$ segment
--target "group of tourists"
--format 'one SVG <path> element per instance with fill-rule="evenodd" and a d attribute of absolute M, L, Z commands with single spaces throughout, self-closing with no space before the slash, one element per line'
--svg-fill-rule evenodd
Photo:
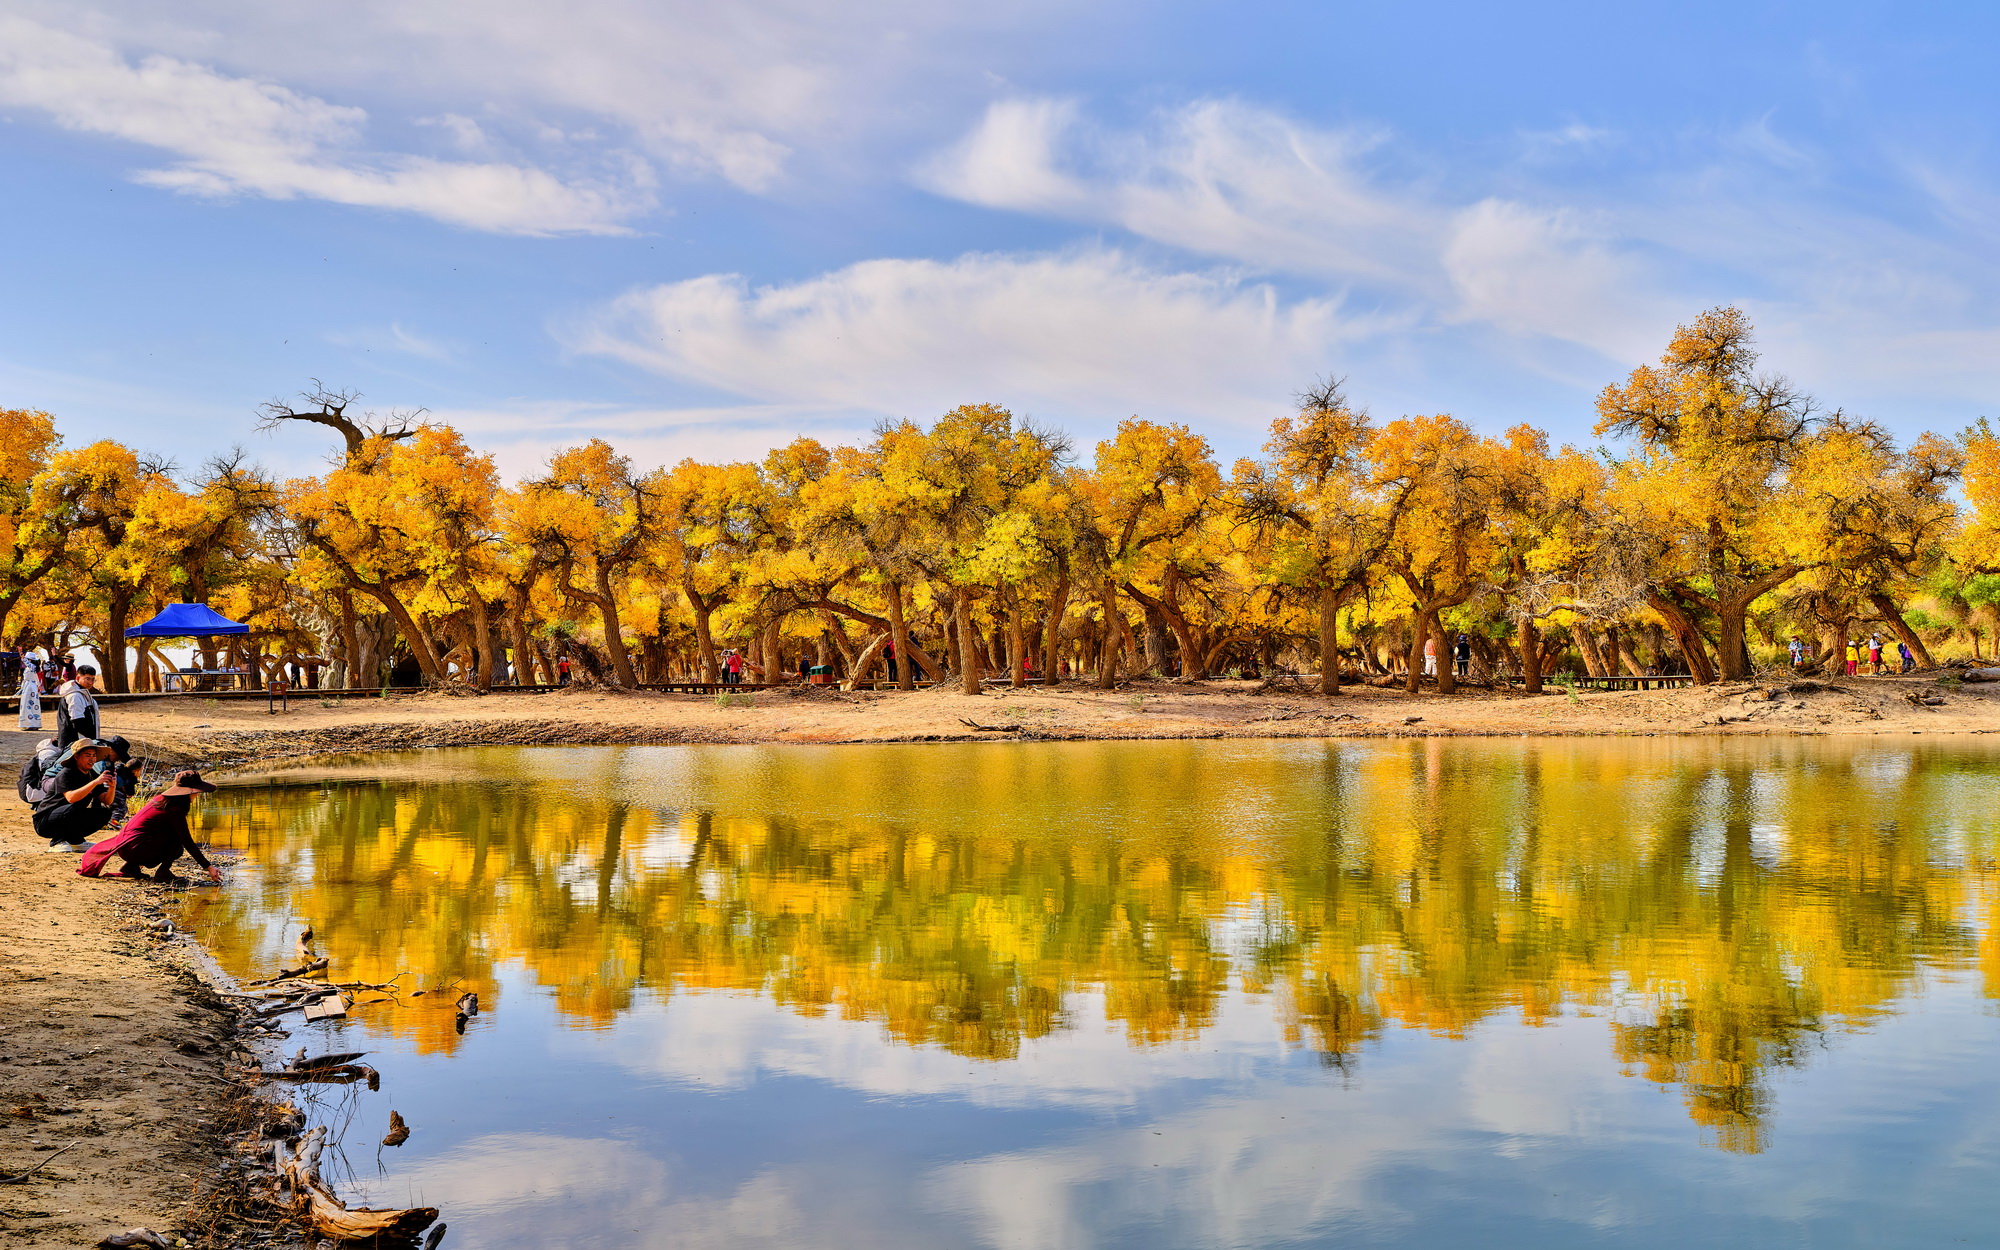
<path fill-rule="evenodd" d="M 35 834 L 47 840 L 50 852 L 82 854 L 79 873 L 97 878 L 113 859 L 120 861 L 118 876 L 176 882 L 172 866 L 185 853 L 215 881 L 221 877 L 194 840 L 186 819 L 194 796 L 216 789 L 193 771 L 178 772 L 170 785 L 131 813 L 130 808 L 142 785 L 145 764 L 121 735 L 102 736 L 94 666 L 79 663 L 55 692 L 56 735 L 42 741 L 22 767 L 17 789 L 21 799 L 32 806 Z M 41 673 L 24 671 L 20 679 L 19 728 L 32 732 L 43 728 Z M 109 827 L 114 834 L 96 842 L 88 840 Z"/>
<path fill-rule="evenodd" d="M 72 654 L 18 646 L 10 648 L 0 648 L 0 689 L 19 691 L 24 700 L 32 696 L 38 709 L 41 697 L 56 692 L 83 672 L 95 673 L 89 665 L 79 665 Z"/>
<path fill-rule="evenodd" d="M 1884 640 L 1878 632 L 1864 640 L 1852 638 L 1846 639 L 1840 670 L 1845 676 L 1859 676 L 1864 664 L 1868 666 L 1870 675 L 1883 675 L 1889 671 Z M 1802 668 L 1814 659 L 1813 649 L 1800 636 L 1794 635 L 1786 646 L 1792 668 Z M 1899 640 L 1895 645 L 1895 673 L 1910 673 L 1916 669 L 1916 657 L 1907 643 Z"/>
<path fill-rule="evenodd" d="M 1464 680 L 1469 677 L 1472 658 L 1472 651 L 1469 635 L 1460 631 L 1451 645 L 1454 674 L 1457 679 Z M 1438 672 L 1439 638 L 1435 635 L 1426 636 L 1424 648 L 1424 676 L 1435 678 Z"/>

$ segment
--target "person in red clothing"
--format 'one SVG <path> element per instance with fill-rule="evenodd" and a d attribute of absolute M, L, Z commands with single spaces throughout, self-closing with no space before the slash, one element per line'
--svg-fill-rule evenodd
<path fill-rule="evenodd" d="M 153 869 L 151 881 L 179 882 L 171 867 L 184 854 L 188 855 L 206 872 L 211 881 L 220 881 L 220 874 L 193 839 L 186 819 L 194 795 L 212 792 L 217 788 L 192 770 L 178 773 L 172 786 L 147 802 L 114 837 L 99 841 L 86 852 L 78 868 L 79 875 L 98 877 L 113 856 L 124 860 L 119 875 L 131 879 L 143 878 L 145 869 Z"/>

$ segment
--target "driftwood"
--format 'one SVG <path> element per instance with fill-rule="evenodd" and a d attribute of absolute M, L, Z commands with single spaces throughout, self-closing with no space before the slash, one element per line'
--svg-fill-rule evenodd
<path fill-rule="evenodd" d="M 1021 725 L 984 724 L 965 718 L 960 717 L 960 723 L 977 730 L 988 732 L 1018 733 L 1023 731 L 1027 726 Z"/>
<path fill-rule="evenodd" d="M 410 1136 L 410 1129 L 398 1112 L 390 1110 L 390 1128 L 380 1144 L 386 1147 L 401 1146 Z"/>
<path fill-rule="evenodd" d="M 254 986 L 265 986 L 317 972 L 324 972 L 329 964 L 328 958 L 322 957 L 306 962 L 300 968 L 283 970 L 271 978 L 245 983 Z"/>
<path fill-rule="evenodd" d="M 295 1071 L 303 1071 L 349 1065 L 370 1052 L 349 1052 L 325 1054 L 308 1058 L 302 1048 L 288 1066 Z"/>
<path fill-rule="evenodd" d="M 319 1158 L 325 1142 L 325 1128 L 318 1127 L 306 1134 L 295 1151 L 278 1150 L 280 1176 L 304 1202 L 314 1230 L 320 1235 L 342 1241 L 391 1240 L 413 1240 L 437 1219 L 436 1208 L 378 1209 L 345 1207 L 319 1175 Z"/>
<path fill-rule="evenodd" d="M 297 937 L 295 950 L 296 956 L 302 965 L 310 965 L 316 958 L 312 943 L 315 931 L 307 925 Z"/>
<path fill-rule="evenodd" d="M 448 1226 L 443 1223 L 439 1223 L 430 1230 L 423 1243 L 422 1250 L 435 1250 L 442 1241 Z"/>
<path fill-rule="evenodd" d="M 380 1076 L 377 1070 L 366 1064 L 349 1064 L 306 1069 L 290 1068 L 262 1071 L 261 1075 L 266 1079 L 314 1083 L 349 1084 L 364 1080 L 371 1091 L 380 1089 Z"/>

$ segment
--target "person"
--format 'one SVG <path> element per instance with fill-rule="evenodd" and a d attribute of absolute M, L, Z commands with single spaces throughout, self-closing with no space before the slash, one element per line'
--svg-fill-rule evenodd
<path fill-rule="evenodd" d="M 1433 635 L 1426 638 L 1423 654 L 1423 674 L 1427 677 L 1435 677 L 1437 673 L 1437 638 Z"/>
<path fill-rule="evenodd" d="M 55 780 L 46 789 L 46 797 L 34 808 L 33 821 L 37 834 L 49 841 L 51 852 L 77 852 L 87 848 L 86 838 L 108 824 L 117 781 L 110 763 L 112 748 L 93 739 L 77 739 L 61 754 Z"/>
<path fill-rule="evenodd" d="M 71 742 L 81 739 L 96 739 L 99 735 L 100 708 L 95 698 L 96 668 L 86 664 L 78 667 L 74 678 L 63 685 L 57 696 L 57 740 L 59 748 L 66 749 Z"/>
<path fill-rule="evenodd" d="M 194 795 L 212 793 L 217 787 L 203 780 L 197 771 L 178 772 L 171 787 L 150 799 L 120 832 L 95 844 L 84 856 L 77 869 L 80 875 L 97 879 L 111 858 L 123 859 L 120 876 L 138 880 L 151 868 L 153 881 L 175 883 L 183 880 L 172 872 L 173 863 L 186 853 L 205 871 L 211 881 L 219 882 L 222 876 L 192 837 L 187 818 Z"/>
<path fill-rule="evenodd" d="M 137 794 L 144 767 L 144 761 L 132 761 L 130 743 L 124 737 L 115 735 L 103 740 L 113 751 L 114 775 L 116 780 L 109 828 L 119 828 L 128 817 L 129 800 Z"/>
<path fill-rule="evenodd" d="M 1879 633 L 1871 634 L 1868 645 L 1868 654 L 1873 675 L 1881 675 L 1883 671 L 1883 643 Z"/>
<path fill-rule="evenodd" d="M 1454 645 L 1454 671 L 1457 678 L 1462 680 L 1468 677 L 1471 655 L 1471 651 L 1468 635 L 1462 632 L 1457 635 Z"/>
<path fill-rule="evenodd" d="M 898 672 L 896 650 L 893 639 L 885 644 L 884 651 L 887 679 L 892 682 L 898 681 Z"/>
<path fill-rule="evenodd" d="M 1803 639 L 1795 633 L 1787 644 L 1789 656 L 1789 661 L 1792 667 L 1797 668 L 1805 662 L 1806 654 L 1806 646 Z"/>
<path fill-rule="evenodd" d="M 558 660 L 558 686 L 569 686 L 571 678 L 571 662 L 568 654 L 563 654 Z"/>
<path fill-rule="evenodd" d="M 743 683 L 743 658 L 740 652 L 732 648 L 727 651 L 726 666 L 726 684 L 734 685 Z"/>
<path fill-rule="evenodd" d="M 1900 671 L 1906 674 L 1913 671 L 1915 667 L 1915 657 L 1913 652 L 1906 642 L 1898 641 L 1898 647 L 1900 662 Z"/>
<path fill-rule="evenodd" d="M 42 727 L 39 670 L 32 656 L 23 651 L 23 671 L 19 689 L 18 728 L 23 731 L 39 731 Z"/>
<path fill-rule="evenodd" d="M 289 661 L 287 667 L 289 685 L 291 689 L 303 689 L 303 669 L 295 654 Z"/>
<path fill-rule="evenodd" d="M 1845 656 L 1845 675 L 1850 676 L 1858 675 L 1861 652 L 1859 642 L 1851 638 L 1846 641 Z"/>
<path fill-rule="evenodd" d="M 802 652 L 799 663 L 799 676 L 802 683 L 809 682 L 811 673 L 812 662 L 809 656 Z"/>

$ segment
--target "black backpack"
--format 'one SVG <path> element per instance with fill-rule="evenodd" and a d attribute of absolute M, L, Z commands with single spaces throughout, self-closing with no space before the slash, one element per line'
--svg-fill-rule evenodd
<path fill-rule="evenodd" d="M 17 791 L 22 801 L 31 805 L 40 804 L 47 796 L 45 786 L 57 771 L 59 756 L 56 750 L 54 739 L 48 739 L 37 745 L 37 750 L 22 764 L 17 785 Z"/>

